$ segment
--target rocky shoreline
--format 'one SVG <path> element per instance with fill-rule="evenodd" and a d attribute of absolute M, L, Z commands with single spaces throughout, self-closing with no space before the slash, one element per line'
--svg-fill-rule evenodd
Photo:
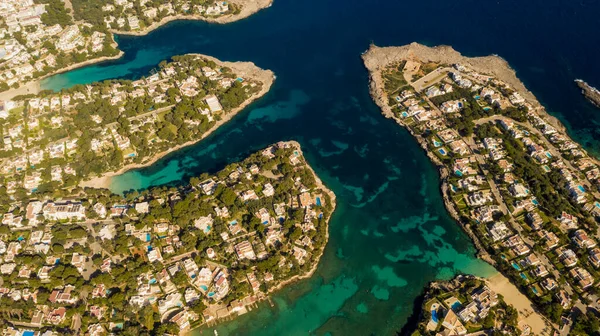
<path fill-rule="evenodd" d="M 331 212 L 326 222 L 325 237 L 324 243 L 317 253 L 318 253 L 313 264 L 307 273 L 296 275 L 288 279 L 281 282 L 275 286 L 268 289 L 268 291 L 262 295 L 258 297 L 257 302 L 268 300 L 272 306 L 273 305 L 270 301 L 270 295 L 284 288 L 289 285 L 305 279 L 311 278 L 316 271 L 329 241 L 329 224 L 337 206 L 336 196 L 333 191 L 326 187 L 309 163 L 307 161 L 305 167 L 314 175 L 317 188 L 327 194 L 332 207 Z M 207 327 L 212 327 L 224 321 L 235 319 L 231 314 L 215 321 L 211 321 L 209 324 L 205 323 L 195 326 L 195 329 Z M 296 149 L 304 159 L 306 161 L 305 157 L 300 144 L 296 141 L 290 140 L 292 141 L 285 141 L 284 143 Z"/>
<path fill-rule="evenodd" d="M 594 87 L 593 87 L 586 82 L 580 79 L 576 79 L 575 82 L 581 90 L 582 93 L 587 99 L 589 101 L 594 105 L 599 108 L 600 108 L 600 90 L 599 90 Z"/>
<path fill-rule="evenodd" d="M 387 96 L 384 91 L 383 80 L 381 76 L 381 72 L 387 65 L 400 59 L 402 55 L 394 50 L 400 49 L 406 53 L 414 52 L 409 47 L 415 46 L 420 50 L 419 57 L 423 51 L 432 56 L 428 59 L 439 59 L 439 57 L 431 57 L 436 54 L 431 52 L 428 47 L 414 43 L 408 46 L 381 48 L 373 46 L 362 56 L 365 66 L 369 70 L 370 84 L 370 93 L 376 104 L 381 108 L 383 115 L 387 118 L 393 119 L 413 136 L 438 170 L 440 177 L 440 188 L 445 206 L 449 214 L 463 229 L 472 240 L 477 250 L 477 257 L 492 265 L 496 265 L 496 262 L 485 249 L 477 237 L 466 223 L 460 220 L 455 204 L 450 200 L 448 180 L 450 173 L 445 165 L 433 154 L 427 148 L 427 143 L 425 138 L 411 130 L 401 119 L 396 117 L 387 103 Z M 449 47 L 437 47 L 451 50 L 452 52 L 457 53 Z M 396 56 L 393 59 L 390 55 Z"/>
<path fill-rule="evenodd" d="M 450 198 L 448 179 L 450 172 L 437 156 L 428 150 L 427 141 L 424 137 L 416 133 L 401 119 L 395 116 L 391 108 L 388 104 L 388 97 L 385 91 L 382 72 L 389 65 L 405 60 L 415 59 L 421 62 L 432 62 L 442 64 L 460 64 L 465 65 L 480 73 L 491 75 L 512 86 L 532 105 L 536 112 L 550 123 L 555 128 L 566 134 L 566 129 L 559 120 L 549 115 L 529 90 L 528 91 L 505 60 L 497 56 L 477 57 L 473 58 L 465 57 L 448 46 L 429 47 L 415 43 L 400 47 L 386 47 L 382 48 L 372 45 L 362 56 L 365 66 L 369 72 L 369 84 L 371 97 L 380 108 L 383 115 L 387 118 L 393 119 L 414 137 L 432 162 L 438 169 L 440 176 L 440 187 L 446 208 L 451 217 L 457 221 L 472 240 L 478 252 L 477 257 L 494 266 L 497 264 L 471 229 L 468 223 L 461 221 L 455 204 Z M 551 324 L 539 314 L 528 298 L 521 293 L 501 272 L 485 280 L 496 292 L 505 294 L 507 301 L 536 313 L 533 317 L 537 326 L 541 328 Z"/>

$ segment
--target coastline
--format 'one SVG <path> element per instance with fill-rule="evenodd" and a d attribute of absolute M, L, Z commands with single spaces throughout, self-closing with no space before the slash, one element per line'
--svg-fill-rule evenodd
<path fill-rule="evenodd" d="M 43 90 L 42 85 L 42 81 L 47 78 L 66 72 L 83 67 L 107 61 L 120 59 L 124 55 L 124 51 L 118 50 L 118 54 L 111 56 L 106 56 L 90 59 L 82 62 L 76 63 L 70 65 L 56 70 L 38 78 L 29 81 L 21 85 L 16 89 L 11 89 L 0 93 L 0 100 L 9 100 L 19 95 L 28 94 L 37 94 Z M 112 43 L 113 48 L 117 48 L 118 46 L 116 42 Z M 22 92 L 23 89 L 27 89 L 27 92 Z M 114 35 L 113 40 L 114 42 Z"/>
<path fill-rule="evenodd" d="M 516 73 L 505 60 L 497 56 L 490 56 L 469 58 L 462 55 L 448 46 L 428 47 L 414 42 L 409 45 L 398 47 L 379 47 L 372 45 L 362 56 L 363 62 L 369 73 L 369 88 L 371 97 L 380 108 L 384 116 L 394 120 L 413 136 L 440 173 L 440 188 L 446 209 L 449 214 L 463 229 L 472 240 L 478 252 L 476 256 L 495 267 L 496 263 L 482 245 L 477 237 L 468 226 L 460 220 L 456 206 L 448 197 L 449 186 L 447 180 L 450 173 L 446 166 L 433 154 L 428 150 L 426 139 L 415 133 L 399 118 L 394 115 L 388 103 L 388 98 L 384 88 L 381 70 L 385 69 L 389 64 L 405 59 L 416 58 L 422 61 L 453 64 L 458 63 L 467 65 L 481 73 L 490 74 L 512 86 L 535 108 L 537 113 L 548 119 L 551 124 L 566 134 L 566 129 L 558 119 L 549 115 L 531 92 L 525 88 L 524 84 L 516 77 Z M 539 334 L 544 334 L 540 331 L 547 325 L 552 325 L 533 305 L 531 301 L 503 274 L 499 272 L 487 278 L 486 281 L 492 290 L 504 295 L 507 302 L 519 307 L 525 312 L 531 312 L 531 314 L 523 319 L 532 323 L 532 327 L 536 328 Z"/>
<path fill-rule="evenodd" d="M 69 71 L 79 68 L 111 60 L 117 60 L 123 56 L 124 52 L 118 48 L 118 44 L 115 39 L 115 35 L 144 36 L 170 22 L 181 20 L 202 21 L 219 24 L 225 24 L 235 22 L 246 18 L 272 5 L 274 0 L 234 0 L 230 2 L 243 6 L 240 13 L 211 18 L 200 15 L 188 15 L 180 14 L 168 16 L 159 21 L 152 24 L 141 31 L 130 31 L 108 30 L 112 36 L 113 40 L 112 47 L 118 50 L 118 54 L 113 56 L 105 56 L 91 59 L 64 67 L 42 76 L 23 83 L 16 89 L 10 89 L 0 93 L 0 100 L 9 100 L 19 95 L 32 94 L 37 94 L 42 91 L 42 81 L 47 78 Z"/>
<path fill-rule="evenodd" d="M 325 224 L 325 240 L 317 255 L 316 256 L 315 261 L 310 269 L 307 273 L 293 276 L 291 278 L 281 282 L 275 286 L 268 289 L 268 291 L 259 296 L 256 303 L 268 300 L 270 300 L 270 295 L 284 288 L 289 285 L 302 280 L 307 279 L 312 277 L 318 268 L 325 250 L 329 241 L 329 224 L 337 206 L 336 196 L 334 192 L 326 187 L 307 160 L 302 151 L 301 145 L 297 141 L 291 140 L 283 142 L 294 147 L 304 159 L 306 168 L 314 175 L 317 188 L 321 190 L 329 196 L 332 208 L 330 215 Z M 229 314 L 228 315 L 216 320 L 210 321 L 210 324 L 204 322 L 189 330 L 185 335 L 192 335 L 195 330 L 208 327 L 209 328 L 213 327 L 224 321 L 229 321 L 240 315 Z"/>
<path fill-rule="evenodd" d="M 581 90 L 582 95 L 590 102 L 595 106 L 600 109 L 600 90 L 597 89 L 586 82 L 580 79 L 576 79 L 575 82 Z"/>
<path fill-rule="evenodd" d="M 205 58 L 213 61 L 219 65 L 231 68 L 236 74 L 262 82 L 262 87 L 260 91 L 251 96 L 239 106 L 227 113 L 199 138 L 187 142 L 173 147 L 166 151 L 157 153 L 144 162 L 140 163 L 133 163 L 126 165 L 117 171 L 107 172 L 98 176 L 82 182 L 78 185 L 82 187 L 101 188 L 109 188 L 111 184 L 111 178 L 124 173 L 132 169 L 142 168 L 153 164 L 167 155 L 178 150 L 196 143 L 207 137 L 223 125 L 229 121 L 249 105 L 266 94 L 270 89 L 276 78 L 274 74 L 271 70 L 265 70 L 258 67 L 253 62 L 231 62 L 221 61 L 213 57 L 201 54 L 188 54 Z"/>
<path fill-rule="evenodd" d="M 243 6 L 240 13 L 214 17 L 208 17 L 201 15 L 190 15 L 180 14 L 167 16 L 157 22 L 152 23 L 151 25 L 139 31 L 132 31 L 110 30 L 111 34 L 134 36 L 144 36 L 170 22 L 181 20 L 200 21 L 204 21 L 209 23 L 224 24 L 235 22 L 246 18 L 265 8 L 267 8 L 271 6 L 274 0 L 233 0 L 232 3 Z"/>
<path fill-rule="evenodd" d="M 414 43 L 407 46 L 401 47 L 394 47 L 380 48 L 372 45 L 368 51 L 362 55 L 365 66 L 369 72 L 370 86 L 370 94 L 372 98 L 379 107 L 386 118 L 392 119 L 404 129 L 410 133 L 424 151 L 430 160 L 436 167 L 438 171 L 440 179 L 440 189 L 447 212 L 463 229 L 472 240 L 477 250 L 477 257 L 485 261 L 494 267 L 496 263 L 482 245 L 478 238 L 467 225 L 460 220 L 458 209 L 448 196 L 449 186 L 447 180 L 451 173 L 447 168 L 437 157 L 427 150 L 427 141 L 420 135 L 415 133 L 409 128 L 404 123 L 400 118 L 395 117 L 391 109 L 387 103 L 387 95 L 384 91 L 383 81 L 380 70 L 389 64 L 400 59 L 399 55 L 398 48 L 403 48 L 404 54 L 411 52 L 410 47 L 414 46 L 428 48 L 418 44 Z M 398 57 L 390 60 L 388 51 L 391 51 L 391 55 Z M 385 56 L 385 62 L 378 61 Z M 458 53 L 448 47 L 441 47 L 451 49 L 454 53 Z M 380 51 L 384 51 L 383 55 Z"/>
<path fill-rule="evenodd" d="M 326 222 L 325 241 L 316 258 L 316 261 L 309 271 L 302 275 L 297 275 L 289 279 L 282 282 L 276 286 L 269 289 L 265 295 L 267 296 L 272 293 L 277 291 L 290 284 L 298 281 L 312 277 L 316 271 L 329 241 L 329 224 L 337 206 L 336 195 L 330 189 L 326 187 L 307 161 L 306 166 L 315 178 L 315 182 L 318 188 L 324 191 L 329 196 L 332 207 L 331 214 Z M 305 160 L 306 161 L 306 158 L 303 153 L 300 144 L 296 141 L 285 141 L 295 147 Z"/>

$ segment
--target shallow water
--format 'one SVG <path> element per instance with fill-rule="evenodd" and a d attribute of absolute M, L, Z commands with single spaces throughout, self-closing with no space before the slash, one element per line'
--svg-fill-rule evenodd
<path fill-rule="evenodd" d="M 600 50 L 599 23 L 595 13 L 600 12 L 600 3 L 596 1 L 567 2 L 556 0 L 506 1 L 427 1 L 353 0 L 324 2 L 313 0 L 275 0 L 274 5 L 246 20 L 224 26 L 195 22 L 174 22 L 143 37 L 120 37 L 119 42 L 126 55 L 122 59 L 69 72 L 49 79 L 43 85 L 53 89 L 110 78 L 139 78 L 164 59 L 173 55 L 194 52 L 208 54 L 224 60 L 254 61 L 258 66 L 276 71 L 277 79 L 271 91 L 201 143 L 171 154 L 150 167 L 129 172 L 114 178 L 111 189 L 117 192 L 156 185 L 185 183 L 190 177 L 205 171 L 214 172 L 276 141 L 293 139 L 301 142 L 305 154 L 317 173 L 338 197 L 338 207 L 330 223 L 330 241 L 315 276 L 286 288 L 274 296 L 274 308 L 266 304 L 234 321 L 218 325 L 219 335 L 301 335 L 312 334 L 353 335 L 388 335 L 400 330 L 413 310 L 413 302 L 427 282 L 437 279 L 448 279 L 460 272 L 484 276 L 494 273 L 493 269 L 475 258 L 472 243 L 446 213 L 440 194 L 438 173 L 409 134 L 391 121 L 383 118 L 368 94 L 368 76 L 359 56 L 373 42 L 379 45 L 401 45 L 415 41 L 430 45 L 447 44 L 469 56 L 500 54 L 517 70 L 518 75 L 548 109 L 566 123 L 572 136 L 594 153 L 598 149 L 600 113 L 582 97 L 572 81 L 578 76 L 600 87 L 600 69 L 596 63 Z"/>

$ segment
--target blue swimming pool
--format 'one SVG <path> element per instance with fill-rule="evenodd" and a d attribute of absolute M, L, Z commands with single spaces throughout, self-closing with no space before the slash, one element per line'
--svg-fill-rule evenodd
<path fill-rule="evenodd" d="M 322 205 L 320 197 L 316 197 L 316 204 L 317 206 L 321 206 Z"/>
<path fill-rule="evenodd" d="M 552 155 L 548 152 L 545 153 L 545 154 L 548 158 L 552 158 Z"/>
<path fill-rule="evenodd" d="M 146 242 L 149 242 L 151 240 L 151 236 L 150 233 L 147 233 L 146 236 Z"/>
<path fill-rule="evenodd" d="M 525 281 L 529 281 L 528 280 L 527 276 L 523 273 L 520 273 L 521 278 L 525 280 Z"/>
<path fill-rule="evenodd" d="M 405 118 L 409 116 L 407 112 L 406 113 L 405 111 L 401 113 L 402 117 L 403 117 Z"/>
<path fill-rule="evenodd" d="M 462 177 L 463 175 L 463 173 L 459 170 L 455 170 L 455 175 L 458 175 L 456 176 Z"/>
<path fill-rule="evenodd" d="M 210 292 L 206 295 L 209 297 L 213 297 L 216 293 L 214 292 Z"/>
<path fill-rule="evenodd" d="M 444 144 L 434 139 L 433 142 L 433 143 L 436 148 L 439 147 L 440 147 Z"/>
<path fill-rule="evenodd" d="M 481 97 L 478 95 L 474 96 L 475 101 L 476 100 L 479 100 Z"/>
<path fill-rule="evenodd" d="M 532 291 L 537 295 L 538 293 L 537 289 L 534 287 L 532 287 Z"/>
<path fill-rule="evenodd" d="M 521 269 L 519 265 L 517 263 L 513 262 L 512 265 L 512 267 L 518 271 L 522 270 Z"/>
<path fill-rule="evenodd" d="M 459 301 L 455 301 L 451 306 L 452 309 L 456 311 L 458 311 L 461 307 L 461 303 Z"/>
<path fill-rule="evenodd" d="M 438 323 L 437 311 L 436 310 L 432 310 L 431 313 L 431 318 L 434 323 Z"/>
<path fill-rule="evenodd" d="M 446 154 L 447 156 L 447 152 L 442 148 L 441 147 L 438 151 L 440 154 L 445 156 Z"/>
<path fill-rule="evenodd" d="M 534 205 L 539 206 L 539 202 L 535 199 L 531 199 L 533 200 L 531 201 Z"/>
<path fill-rule="evenodd" d="M 580 185 L 577 186 L 577 187 L 581 192 L 585 192 L 586 191 L 584 187 Z"/>
<path fill-rule="evenodd" d="M 206 291 L 208 290 L 208 287 L 204 285 L 201 285 L 199 286 L 201 290 Z"/>

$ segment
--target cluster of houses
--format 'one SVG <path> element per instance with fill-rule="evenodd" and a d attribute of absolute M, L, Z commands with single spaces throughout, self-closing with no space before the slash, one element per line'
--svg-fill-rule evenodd
<path fill-rule="evenodd" d="M 472 277 L 468 280 L 462 275 L 450 282 L 439 284 L 435 282 L 432 286 L 438 289 L 438 294 L 433 297 L 429 297 L 423 306 L 429 313 L 421 316 L 430 316 L 428 320 L 422 322 L 421 327 L 432 334 L 443 336 L 452 335 L 466 335 L 469 331 L 487 333 L 493 331 L 499 332 L 503 331 L 513 335 L 518 326 L 504 325 L 504 312 L 497 307 L 501 300 L 496 293 L 489 288 L 483 281 Z M 495 322 L 491 330 L 485 330 L 484 321 L 492 311 L 495 311 Z M 476 285 L 467 285 L 468 281 L 474 281 Z M 458 298 L 462 298 L 463 302 Z"/>
<path fill-rule="evenodd" d="M 119 31 L 133 31 L 142 30 L 153 23 L 158 22 L 165 17 L 180 16 L 194 16 L 215 17 L 228 14 L 230 10 L 229 4 L 225 1 L 216 1 L 210 5 L 195 4 L 191 1 L 172 1 L 159 3 L 148 0 L 142 0 L 138 2 L 130 0 L 114 0 L 114 2 L 109 2 L 101 7 L 104 16 L 103 20 L 107 29 Z"/>
<path fill-rule="evenodd" d="M 322 190 L 307 186 L 301 177 L 293 179 L 292 196 L 278 194 L 278 187 L 284 177 L 273 173 L 269 160 L 277 160 L 298 170 L 307 169 L 298 148 L 292 143 L 278 143 L 257 154 L 253 160 L 229 167 L 227 171 L 216 175 L 168 195 L 152 193 L 131 201 L 124 200 L 103 203 L 97 196 L 56 200 L 31 200 L 22 208 L 18 203 L 2 216 L 2 224 L 9 226 L 10 234 L 0 234 L 0 274 L 26 285 L 15 286 L 7 279 L 0 287 L 0 297 L 8 297 L 16 302 L 32 300 L 35 308 L 31 313 L 30 327 L 39 328 L 54 326 L 69 327 L 79 313 L 70 312 L 75 305 L 85 304 L 85 314 L 89 320 L 82 330 L 91 335 L 101 335 L 118 328 L 121 322 L 111 319 L 111 305 L 106 301 L 120 284 L 92 280 L 98 274 L 111 275 L 115 267 L 123 267 L 129 255 L 112 254 L 99 247 L 98 242 L 110 244 L 124 237 L 129 241 L 128 249 L 132 257 L 139 257 L 145 264 L 143 270 L 126 270 L 135 274 L 135 289 L 127 292 L 127 305 L 135 312 L 151 305 L 164 321 L 174 322 L 183 333 L 198 324 L 244 313 L 255 303 L 267 295 L 267 290 L 297 274 L 292 269 L 315 259 L 316 226 L 320 220 L 326 220 L 319 207 L 327 203 Z M 158 219 L 143 225 L 139 221 L 152 213 L 153 207 L 172 206 L 192 196 L 212 205 L 212 210 L 193 219 L 190 224 L 199 239 L 217 239 L 210 247 L 200 250 L 184 246 L 182 228 L 168 221 Z M 64 265 L 70 265 L 82 276 L 89 288 L 84 291 L 77 285 L 56 286 L 48 295 L 47 301 L 39 302 L 40 289 L 27 287 L 27 279 L 34 277 L 45 283 L 52 282 Z M 221 188 L 231 189 L 240 203 L 261 202 L 266 205 L 251 214 L 242 205 L 232 212 L 214 193 Z M 54 235 L 57 226 L 88 231 L 86 236 L 67 239 L 60 250 L 56 250 Z M 290 211 L 302 211 L 302 219 L 291 224 L 303 234 L 290 239 L 284 227 L 291 220 Z M 277 250 L 287 250 L 271 269 L 261 271 L 253 265 L 278 255 Z M 15 260 L 24 255 L 39 255 L 41 263 L 20 263 Z M 260 227 L 252 229 L 247 221 L 246 213 L 260 221 Z M 249 290 L 239 299 L 240 283 L 247 283 Z M 288 200 L 266 206 L 274 197 Z M 16 334 L 27 330 L 5 329 L 5 333 Z M 193 308 L 201 301 L 207 308 L 200 311 Z M 232 274 L 232 264 L 243 273 Z M 71 250 L 75 245 L 85 246 L 84 250 Z M 229 299 L 233 292 L 237 293 L 235 300 Z"/>
<path fill-rule="evenodd" d="M 220 66 L 204 66 L 195 70 L 195 75 L 188 75 L 189 66 L 178 62 L 172 62 L 146 78 L 130 82 L 118 82 L 100 85 L 88 85 L 74 92 L 35 97 L 23 100 L 0 102 L 0 118 L 11 121 L 3 124 L 0 130 L 3 140 L 0 144 L 0 152 L 4 152 L 0 168 L 0 174 L 6 177 L 7 193 L 12 194 L 19 188 L 23 188 L 30 193 L 36 191 L 40 184 L 53 181 L 61 183 L 68 177 L 79 179 L 87 177 L 75 171 L 68 162 L 77 160 L 79 153 L 81 132 L 70 132 L 70 136 L 48 139 L 48 134 L 63 134 L 59 131 L 67 127 L 86 128 L 75 124 L 72 114 L 80 105 L 107 101 L 121 113 L 125 113 L 126 105 L 131 102 L 151 99 L 153 105 L 149 110 L 133 116 L 128 112 L 131 123 L 127 133 L 119 130 L 119 123 L 105 121 L 102 115 L 96 114 L 90 116 L 92 124 L 98 125 L 96 129 L 87 129 L 90 149 L 98 156 L 106 156 L 114 150 L 120 150 L 125 161 L 135 159 L 139 154 L 130 139 L 132 135 L 145 138 L 150 149 L 161 144 L 165 141 L 156 134 L 160 113 L 178 104 L 184 96 L 193 99 L 198 99 L 200 103 L 199 116 L 209 122 L 214 122 L 214 115 L 225 112 L 219 99 L 214 93 L 196 98 L 202 88 L 199 78 L 215 81 L 217 89 L 227 89 L 237 80 L 249 89 L 257 84 L 252 81 L 239 78 L 234 79 L 224 75 Z M 187 127 L 196 128 L 203 120 L 198 118 L 186 120 Z M 46 168 L 48 160 L 62 159 L 68 163 L 54 165 Z M 187 73 L 184 80 L 174 80 L 183 73 Z M 176 93 L 175 98 L 167 96 L 167 91 Z M 42 173 L 45 169 L 49 170 L 50 175 Z"/>
<path fill-rule="evenodd" d="M 581 218 L 600 216 L 600 169 L 596 160 L 589 157 L 583 149 L 547 121 L 541 112 L 507 84 L 493 77 L 481 74 L 465 66 L 457 64 L 449 75 L 431 84 L 421 93 L 409 88 L 393 94 L 397 119 L 404 125 L 417 130 L 417 135 L 428 131 L 432 136 L 425 139 L 428 150 L 450 169 L 449 194 L 459 214 L 472 219 L 477 228 L 474 233 L 486 244 L 490 244 L 501 261 L 507 263 L 514 280 L 528 287 L 529 296 L 550 296 L 566 309 L 572 306 L 572 298 L 576 292 L 583 293 L 589 288 L 597 284 L 596 275 L 600 266 L 600 248 L 596 247 L 596 230 L 583 224 Z M 554 218 L 544 209 L 523 178 L 514 174 L 514 159 L 509 156 L 502 137 L 490 137 L 479 139 L 475 136 L 461 136 L 449 121 L 450 116 L 460 115 L 466 99 L 448 100 L 436 105 L 428 99 L 453 92 L 453 87 L 459 87 L 471 93 L 470 102 L 474 101 L 484 109 L 518 108 L 526 111 L 527 122 L 518 122 L 508 117 L 499 115 L 492 118 L 496 131 L 516 140 L 522 147 L 525 155 L 545 173 L 558 172 L 563 180 L 557 187 L 559 198 L 568 195 L 567 201 L 574 206 L 572 213 L 563 212 L 558 218 Z M 486 177 L 485 166 L 496 166 L 500 174 Z M 560 280 L 566 280 L 566 286 L 557 286 Z M 535 245 L 543 246 L 543 250 L 534 250 Z M 584 254 L 585 259 L 577 257 Z"/>
<path fill-rule="evenodd" d="M 7 0 L 0 3 L 0 17 L 5 24 L 0 30 L 0 83 L 6 83 L 9 87 L 23 83 L 35 77 L 37 73 L 45 73 L 58 67 L 57 58 L 58 52 L 67 53 L 75 52 L 87 54 L 94 54 L 103 50 L 107 38 L 106 34 L 96 31 L 89 35 L 84 35 L 81 31 L 81 23 L 68 26 L 63 26 L 56 24 L 50 26 L 43 23 L 42 16 L 47 12 L 46 5 L 32 0 Z M 44 46 L 48 41 L 52 43 L 56 50 L 52 50 Z"/>

